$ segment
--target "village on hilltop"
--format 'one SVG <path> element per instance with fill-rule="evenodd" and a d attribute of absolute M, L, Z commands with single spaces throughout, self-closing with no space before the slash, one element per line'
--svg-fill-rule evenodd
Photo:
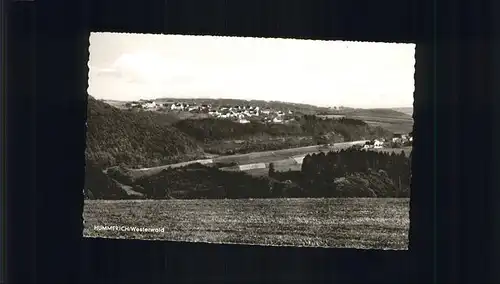
<path fill-rule="evenodd" d="M 180 111 L 193 113 L 206 114 L 211 117 L 218 118 L 232 119 L 240 123 L 248 123 L 252 120 L 263 122 L 282 123 L 287 123 L 293 121 L 293 111 L 286 111 L 270 109 L 262 109 L 258 106 L 246 105 L 229 105 L 213 106 L 210 104 L 198 104 L 194 102 L 190 103 L 180 102 L 172 102 L 160 103 L 150 100 L 148 101 L 143 101 L 127 103 L 126 106 L 129 108 L 136 108 L 148 110 Z"/>

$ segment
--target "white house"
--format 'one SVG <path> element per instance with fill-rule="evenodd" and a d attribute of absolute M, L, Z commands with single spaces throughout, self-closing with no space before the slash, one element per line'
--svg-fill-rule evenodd
<path fill-rule="evenodd" d="M 249 123 L 250 123 L 250 121 L 246 119 L 240 119 L 239 122 L 240 123 L 244 124 Z"/>
<path fill-rule="evenodd" d="M 379 140 L 375 140 L 374 143 L 374 148 L 378 149 L 383 148 L 383 146 L 384 142 Z"/>
<path fill-rule="evenodd" d="M 173 104 L 172 104 L 170 108 L 172 109 L 170 110 L 182 110 L 184 109 L 184 105 L 181 103 L 175 103 Z"/>
<path fill-rule="evenodd" d="M 283 120 L 276 117 L 276 119 L 275 117 L 272 121 L 275 123 L 282 123 L 283 121 Z"/>

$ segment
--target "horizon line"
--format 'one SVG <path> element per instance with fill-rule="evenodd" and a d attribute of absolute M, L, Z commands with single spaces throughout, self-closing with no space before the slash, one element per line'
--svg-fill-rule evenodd
<path fill-rule="evenodd" d="M 143 100 L 148 101 L 153 101 L 165 99 L 182 100 L 229 100 L 252 101 L 275 102 L 282 103 L 297 104 L 314 106 L 320 108 L 325 108 L 340 107 L 356 109 L 384 109 L 407 108 L 413 108 L 413 105 L 407 106 L 402 106 L 380 107 L 354 107 L 343 105 L 329 106 L 325 106 L 317 105 L 309 103 L 303 103 L 291 102 L 275 100 L 249 99 L 229 98 L 210 98 L 206 97 L 194 98 L 189 98 L 167 97 L 161 97 L 148 99 L 126 100 L 110 99 L 106 99 L 102 98 L 98 99 L 93 96 L 89 94 L 88 96 L 90 96 L 97 100 L 106 101 L 124 102 L 139 101 Z"/>

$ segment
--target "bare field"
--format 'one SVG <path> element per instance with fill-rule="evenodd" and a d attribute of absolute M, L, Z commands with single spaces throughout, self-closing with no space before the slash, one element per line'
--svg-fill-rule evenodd
<path fill-rule="evenodd" d="M 392 123 L 413 123 L 413 119 L 411 117 L 407 118 L 395 117 L 388 117 L 378 116 L 380 117 L 372 116 L 350 116 L 351 118 L 366 121 L 374 121 Z"/>
<path fill-rule="evenodd" d="M 122 238 L 216 243 L 235 243 L 261 245 L 354 248 L 367 249 L 389 249 L 402 250 L 407 249 L 408 243 L 409 215 L 409 199 L 373 198 L 355 198 L 339 199 L 274 199 L 198 200 L 119 201 L 86 200 L 83 214 L 85 222 L 84 237 Z M 98 231 L 93 229 L 95 225 L 112 226 L 131 226 L 149 228 L 164 228 L 164 233 L 144 232 Z"/>

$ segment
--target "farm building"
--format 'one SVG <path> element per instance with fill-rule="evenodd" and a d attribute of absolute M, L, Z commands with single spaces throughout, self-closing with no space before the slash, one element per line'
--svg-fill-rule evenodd
<path fill-rule="evenodd" d="M 373 147 L 377 149 L 383 148 L 384 142 L 379 140 L 374 140 Z"/>
<path fill-rule="evenodd" d="M 157 105 L 153 100 L 152 102 L 148 102 L 143 104 L 143 108 L 147 109 L 156 108 L 157 106 Z"/>

